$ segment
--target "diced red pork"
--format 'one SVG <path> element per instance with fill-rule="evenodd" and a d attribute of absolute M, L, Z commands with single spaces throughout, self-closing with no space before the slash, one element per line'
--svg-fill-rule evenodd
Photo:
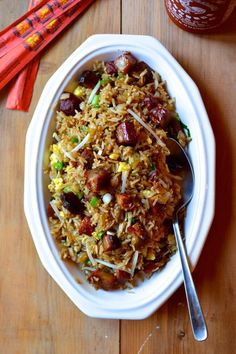
<path fill-rule="evenodd" d="M 91 218 L 87 217 L 84 217 L 84 218 L 81 223 L 79 229 L 79 233 L 81 234 L 85 234 L 91 236 L 93 231 L 94 231 L 94 227 L 91 222 Z"/>
<path fill-rule="evenodd" d="M 150 95 L 148 97 L 147 95 L 144 99 L 144 103 L 147 108 L 149 111 L 153 109 L 155 107 L 160 103 L 160 99 L 157 97 Z"/>
<path fill-rule="evenodd" d="M 102 190 L 107 189 L 110 183 L 110 174 L 108 171 L 101 168 L 95 168 L 97 169 L 89 170 L 86 173 L 87 180 L 86 185 L 91 192 L 97 193 Z"/>
<path fill-rule="evenodd" d="M 60 99 L 59 104 L 59 111 L 62 111 L 65 115 L 70 116 L 74 116 L 76 113 L 76 111 L 80 111 L 80 105 L 81 101 L 78 97 L 71 93 L 66 93 L 63 95 L 67 98 L 65 98 Z"/>
<path fill-rule="evenodd" d="M 152 72 L 150 68 L 145 62 L 141 61 L 137 63 L 136 63 L 131 72 L 131 76 L 135 77 L 138 80 L 137 85 L 141 87 L 149 83 L 153 82 L 153 77 Z"/>
<path fill-rule="evenodd" d="M 116 58 L 114 62 L 118 70 L 119 71 L 125 74 L 129 73 L 132 68 L 133 68 L 137 61 L 135 57 L 130 53 L 128 52 L 124 52 L 123 54 Z"/>
<path fill-rule="evenodd" d="M 133 225 L 132 225 L 127 228 L 127 232 L 131 235 L 132 235 L 132 244 L 134 245 L 135 249 L 139 249 L 144 246 L 148 239 L 147 234 L 147 232 L 144 227 L 141 223 L 138 222 Z"/>
<path fill-rule="evenodd" d="M 88 88 L 92 89 L 97 83 L 99 79 L 99 78 L 96 74 L 96 73 L 90 70 L 86 70 L 80 75 L 79 80 L 79 84 L 87 88 Z"/>
<path fill-rule="evenodd" d="M 92 283 L 95 287 L 104 289 L 105 290 L 112 290 L 117 288 L 117 278 L 112 274 L 106 271 L 101 269 L 96 269 L 98 270 L 93 271 L 89 277 L 88 276 L 88 281 Z"/>
<path fill-rule="evenodd" d="M 147 261 L 144 265 L 144 271 L 147 275 L 148 274 L 155 272 L 159 267 L 158 263 L 155 261 Z"/>
<path fill-rule="evenodd" d="M 171 115 L 171 113 L 160 104 L 157 105 L 157 106 L 150 110 L 149 115 L 152 121 L 159 126 L 164 129 L 168 126 L 172 118 Z"/>
<path fill-rule="evenodd" d="M 133 123 L 131 122 L 125 121 L 127 122 L 123 122 L 118 125 L 116 131 L 116 135 L 118 144 L 123 145 L 130 146 L 134 146 L 137 142 L 137 136 L 135 128 Z"/>
<path fill-rule="evenodd" d="M 103 238 L 103 247 L 105 252 L 114 250 L 120 247 L 120 241 L 116 235 L 112 235 L 106 234 Z"/>
<path fill-rule="evenodd" d="M 84 205 L 73 192 L 70 192 L 66 193 L 62 193 L 60 197 L 62 204 L 67 210 L 73 214 L 81 214 L 84 210 Z"/>
<path fill-rule="evenodd" d="M 51 205 L 52 204 L 48 204 L 47 212 L 47 216 L 49 217 L 56 218 L 55 212 L 54 211 Z"/>
<path fill-rule="evenodd" d="M 93 151 L 88 148 L 86 148 L 82 151 L 81 156 L 86 160 L 85 167 L 90 169 L 92 166 L 94 158 L 94 156 L 92 152 Z"/>
<path fill-rule="evenodd" d="M 117 202 L 121 209 L 125 210 L 126 211 L 133 210 L 135 206 L 135 199 L 132 195 L 125 193 L 118 193 L 117 192 L 116 197 Z"/>
<path fill-rule="evenodd" d="M 105 65 L 106 73 L 109 75 L 113 75 L 117 74 L 117 68 L 114 62 L 115 61 L 108 61 L 110 62 L 106 62 Z"/>
<path fill-rule="evenodd" d="M 118 269 L 115 272 L 115 276 L 116 276 L 119 283 L 123 285 L 131 278 L 131 276 L 128 272 Z"/>

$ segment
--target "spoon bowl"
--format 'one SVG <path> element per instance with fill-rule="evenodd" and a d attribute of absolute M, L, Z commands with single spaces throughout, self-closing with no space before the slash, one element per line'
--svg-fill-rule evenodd
<path fill-rule="evenodd" d="M 191 274 L 186 250 L 183 241 L 179 225 L 179 218 L 178 216 L 182 209 L 188 205 L 192 198 L 194 190 L 194 173 L 190 159 L 185 151 L 177 141 L 171 138 L 167 138 L 166 144 L 171 154 L 167 158 L 167 163 L 171 172 L 176 173 L 182 177 L 182 181 L 181 185 L 182 191 L 182 198 L 175 212 L 173 219 L 173 227 L 182 267 L 186 295 L 191 324 L 194 337 L 197 341 L 204 341 L 207 337 L 207 329 L 202 311 Z"/>

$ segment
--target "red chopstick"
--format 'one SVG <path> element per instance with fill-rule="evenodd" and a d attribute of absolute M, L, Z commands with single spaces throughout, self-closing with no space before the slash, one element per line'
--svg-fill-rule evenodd
<path fill-rule="evenodd" d="M 41 2 L 15 22 L 0 33 L 0 90 L 24 68 L 30 63 L 32 63 L 26 72 L 22 73 L 22 77 L 15 83 L 16 87 L 11 89 L 12 101 L 10 100 L 9 107 L 23 107 L 18 109 L 27 110 L 27 106 L 32 94 L 27 90 L 31 90 L 36 76 L 37 70 L 37 61 L 33 65 L 32 61 L 38 58 L 38 54 L 68 25 L 84 10 L 95 0 L 42 0 Z M 25 103 L 19 102 L 24 95 Z M 17 93 L 17 97 L 13 92 L 21 91 L 21 94 Z"/>
<path fill-rule="evenodd" d="M 27 112 L 29 109 L 33 93 L 35 80 L 37 75 L 40 60 L 39 55 L 29 63 L 16 77 L 9 90 L 6 103 L 6 109 L 19 110 Z M 39 4 L 43 0 L 30 0 L 28 9 L 30 10 L 35 6 Z"/>

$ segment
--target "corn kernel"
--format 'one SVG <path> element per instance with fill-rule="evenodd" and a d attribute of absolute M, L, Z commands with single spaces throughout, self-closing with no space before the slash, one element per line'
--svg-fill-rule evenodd
<path fill-rule="evenodd" d="M 85 253 L 80 253 L 82 254 L 78 255 L 77 260 L 79 263 L 85 263 L 88 258 L 87 254 L 84 252 Z"/>
<path fill-rule="evenodd" d="M 152 140 L 149 136 L 147 139 L 147 142 L 150 146 L 152 144 Z"/>
<path fill-rule="evenodd" d="M 143 192 L 142 193 L 145 198 L 150 198 L 154 196 L 155 194 L 155 192 L 151 190 L 143 190 Z"/>
<path fill-rule="evenodd" d="M 166 204 L 171 197 L 171 193 L 170 192 L 166 192 L 161 195 L 159 193 L 158 198 L 158 202 L 161 204 Z"/>
<path fill-rule="evenodd" d="M 134 169 L 137 167 L 140 161 L 139 154 L 136 153 L 134 154 L 133 155 L 129 157 L 129 163 L 132 167 Z"/>
<path fill-rule="evenodd" d="M 59 190 L 63 189 L 64 185 L 63 184 L 63 179 L 61 178 L 54 178 L 53 182 L 55 187 L 55 191 L 61 191 Z"/>
<path fill-rule="evenodd" d="M 52 165 L 58 161 L 58 156 L 54 153 L 53 152 L 50 156 L 50 160 Z"/>
<path fill-rule="evenodd" d="M 77 86 L 73 92 L 75 96 L 79 97 L 83 95 L 85 91 L 83 87 L 79 86 Z"/>
<path fill-rule="evenodd" d="M 70 165 L 66 165 L 68 166 L 65 168 L 66 173 L 68 174 L 72 172 L 73 168 L 74 167 Z"/>
<path fill-rule="evenodd" d="M 146 259 L 149 260 L 155 260 L 155 252 L 153 250 L 149 249 L 147 255 Z"/>
<path fill-rule="evenodd" d="M 60 211 L 60 216 L 63 218 L 65 218 L 65 213 L 62 211 Z"/>
<path fill-rule="evenodd" d="M 58 154 L 60 153 L 60 148 L 58 144 L 54 144 L 53 143 L 52 148 L 53 153 Z"/>
<path fill-rule="evenodd" d="M 113 153 L 109 155 L 109 158 L 113 160 L 117 160 L 119 158 L 119 154 L 117 153 Z"/>
<path fill-rule="evenodd" d="M 96 131 L 96 129 L 94 128 L 89 127 L 88 129 L 88 133 L 91 135 L 94 135 Z"/>
<path fill-rule="evenodd" d="M 120 162 L 118 168 L 118 172 L 123 172 L 131 170 L 130 169 L 130 165 L 124 162 Z"/>

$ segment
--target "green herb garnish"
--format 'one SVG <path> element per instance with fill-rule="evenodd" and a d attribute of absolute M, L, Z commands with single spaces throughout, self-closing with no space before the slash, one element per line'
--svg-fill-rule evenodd
<path fill-rule="evenodd" d="M 176 119 L 179 121 L 182 128 L 183 129 L 186 131 L 186 134 L 188 138 L 191 138 L 191 135 L 190 130 L 187 125 L 183 123 L 178 113 L 176 113 Z"/>
<path fill-rule="evenodd" d="M 103 78 L 105 79 L 101 79 L 100 82 L 101 85 L 105 85 L 109 83 L 111 79 L 109 78 Z"/>
<path fill-rule="evenodd" d="M 151 171 L 155 171 L 156 169 L 156 167 L 153 161 L 151 161 L 150 166 Z"/>
<path fill-rule="evenodd" d="M 136 217 L 132 217 L 131 220 L 131 225 L 135 224 L 137 222 L 137 218 Z"/>
<path fill-rule="evenodd" d="M 103 235 L 104 235 L 104 231 L 99 231 L 96 236 L 96 237 L 98 240 L 102 239 Z"/>
<path fill-rule="evenodd" d="M 86 126 L 81 126 L 80 129 L 81 131 L 86 132 L 88 131 L 88 127 Z"/>
<path fill-rule="evenodd" d="M 99 105 L 100 99 L 100 95 L 95 95 L 92 100 L 91 104 L 93 108 L 98 108 L 101 106 Z"/>
<path fill-rule="evenodd" d="M 74 138 L 73 136 L 70 140 L 71 143 L 78 143 L 78 138 L 74 136 Z"/>
<path fill-rule="evenodd" d="M 186 132 L 188 138 L 191 138 L 191 134 L 189 129 L 188 126 L 181 121 L 180 122 L 181 126 Z"/>
<path fill-rule="evenodd" d="M 76 194 L 79 200 L 80 199 L 81 200 L 83 198 L 84 194 L 82 191 L 77 192 Z"/>
<path fill-rule="evenodd" d="M 56 170 L 60 171 L 64 166 L 63 162 L 59 161 L 55 162 L 57 163 L 53 163 L 55 164 L 53 165 Z"/>
<path fill-rule="evenodd" d="M 97 203 L 98 205 L 99 199 L 95 196 L 93 196 L 90 201 L 90 204 L 92 207 L 96 207 Z"/>

